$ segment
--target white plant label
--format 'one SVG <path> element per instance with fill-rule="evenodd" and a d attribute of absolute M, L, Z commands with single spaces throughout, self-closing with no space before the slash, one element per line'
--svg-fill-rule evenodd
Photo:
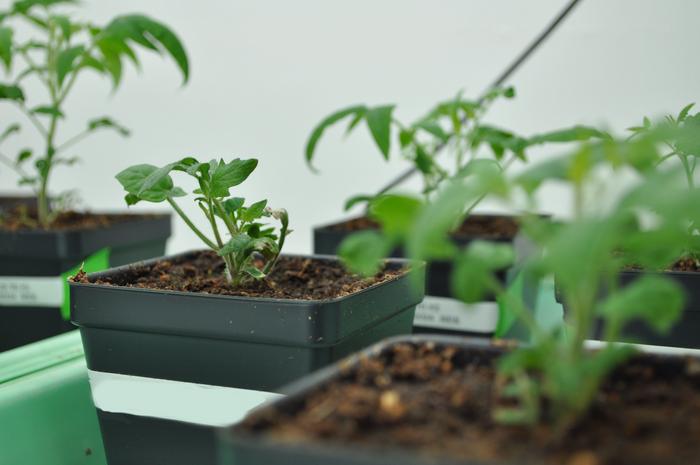
<path fill-rule="evenodd" d="M 0 307 L 4 306 L 39 307 L 61 307 L 64 299 L 64 283 L 62 277 L 24 277 L 0 276 Z"/>
<path fill-rule="evenodd" d="M 471 304 L 466 304 L 456 299 L 432 296 L 425 296 L 424 301 L 417 306 L 414 321 L 414 325 L 431 328 L 457 330 L 484 333 L 491 333 L 495 331 L 498 322 L 499 310 L 497 302 L 479 302 Z"/>
<path fill-rule="evenodd" d="M 127 414 L 173 420 L 218 427 L 230 425 L 243 419 L 250 410 L 268 401 L 278 398 L 280 394 L 262 391 L 201 384 L 88 370 L 90 385 L 94 404 L 99 409 L 106 412 Z"/>

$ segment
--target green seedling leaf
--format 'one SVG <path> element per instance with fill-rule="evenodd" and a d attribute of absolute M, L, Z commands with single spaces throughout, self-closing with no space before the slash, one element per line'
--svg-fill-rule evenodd
<path fill-rule="evenodd" d="M 390 147 L 391 129 L 392 115 L 395 105 L 389 105 L 385 106 L 381 106 L 369 109 L 366 114 L 365 117 L 368 127 L 377 146 L 379 148 L 385 159 L 388 159 Z"/>
<path fill-rule="evenodd" d="M 0 26 L 0 60 L 5 64 L 5 69 L 9 72 L 11 68 L 12 60 L 13 31 L 13 30 L 6 26 Z"/>
<path fill-rule="evenodd" d="M 16 85 L 0 84 L 0 100 L 12 100 L 22 102 L 25 100 L 24 94 L 21 88 Z"/>
<path fill-rule="evenodd" d="M 355 205 L 363 203 L 368 203 L 375 197 L 370 195 L 357 195 L 350 198 L 345 202 L 344 207 L 344 211 L 347 211 L 354 207 Z"/>
<path fill-rule="evenodd" d="M 265 277 L 267 275 L 257 268 L 253 266 L 251 266 L 244 268 L 244 272 L 255 279 L 261 279 Z"/>
<path fill-rule="evenodd" d="M 71 24 L 70 20 L 67 16 L 61 15 L 53 15 L 48 19 L 53 23 L 57 24 L 62 33 L 63 36 L 66 41 L 69 41 L 72 35 L 73 31 L 73 27 Z"/>
<path fill-rule="evenodd" d="M 691 103 L 687 105 L 678 113 L 677 120 L 679 122 L 683 122 L 689 114 L 690 110 L 694 107 L 695 103 Z"/>
<path fill-rule="evenodd" d="M 683 290 L 679 284 L 668 278 L 652 275 L 645 275 L 607 298 L 599 307 L 599 313 L 610 321 L 617 321 L 621 326 L 633 319 L 640 319 L 644 321 L 656 330 L 662 333 L 668 333 L 681 314 L 685 300 Z"/>
<path fill-rule="evenodd" d="M 119 124 L 112 119 L 108 117 L 103 117 L 95 119 L 88 121 L 88 130 L 93 131 L 97 130 L 101 128 L 106 128 L 113 129 L 121 135 L 125 137 L 130 136 L 130 130 L 127 128 Z"/>
<path fill-rule="evenodd" d="M 128 194 L 125 198 L 128 205 L 132 205 L 141 200 L 158 203 L 172 197 L 184 196 L 185 192 L 181 188 L 174 187 L 172 179 L 168 176 L 160 177 L 158 182 L 146 189 L 142 189 L 145 181 L 152 174 L 159 170 L 155 166 L 147 164 L 140 164 L 127 168 L 116 175 L 116 178 L 127 192 Z"/>
<path fill-rule="evenodd" d="M 31 113 L 43 115 L 52 116 L 58 118 L 64 118 L 65 116 L 60 109 L 54 106 L 39 106 L 32 109 Z"/>
<path fill-rule="evenodd" d="M 32 8 L 36 6 L 46 7 L 45 8 L 57 5 L 64 4 L 77 4 L 77 0 L 18 0 L 13 3 L 12 11 L 16 13 L 26 13 Z"/>
<path fill-rule="evenodd" d="M 244 205 L 245 199 L 240 197 L 235 197 L 228 199 L 223 202 L 224 210 L 228 215 L 235 216 L 239 210 Z"/>
<path fill-rule="evenodd" d="M 239 218 L 245 222 L 251 222 L 257 219 L 262 217 L 266 206 L 267 206 L 267 200 L 263 200 L 253 204 L 246 208 L 241 209 L 239 213 Z"/>
<path fill-rule="evenodd" d="M 390 241 L 377 231 L 363 231 L 351 235 L 344 240 L 339 246 L 338 253 L 349 270 L 364 276 L 370 276 L 378 272 L 381 267 L 383 259 L 391 252 L 392 246 Z"/>
<path fill-rule="evenodd" d="M 432 120 L 424 119 L 414 124 L 413 127 L 417 129 L 421 129 L 429 133 L 435 137 L 442 142 L 448 141 L 449 136 L 438 123 Z"/>
<path fill-rule="evenodd" d="M 6 139 L 12 135 L 17 133 L 20 132 L 21 128 L 19 124 L 15 123 L 13 123 L 4 130 L 2 134 L 0 134 L 0 142 L 2 142 Z"/>
<path fill-rule="evenodd" d="M 569 128 L 560 129 L 535 135 L 531 137 L 527 140 L 528 145 L 533 145 L 547 143 L 562 143 L 589 140 L 594 138 L 601 139 L 610 139 L 610 135 L 591 127 L 579 125 Z"/>
<path fill-rule="evenodd" d="M 487 294 L 494 291 L 494 283 L 497 282 L 494 272 L 502 270 L 513 264 L 515 258 L 515 254 L 512 246 L 508 244 L 500 244 L 481 241 L 474 241 L 459 255 L 455 262 L 455 268 L 451 276 L 452 291 L 455 296 L 468 303 L 477 302 L 483 300 Z"/>
<path fill-rule="evenodd" d="M 400 240 L 410 233 L 412 227 L 423 207 L 423 202 L 419 199 L 412 197 L 397 195 L 381 195 L 371 202 L 369 212 L 369 217 L 381 224 L 383 233 L 393 240 Z"/>
<path fill-rule="evenodd" d="M 229 196 L 229 189 L 244 182 L 257 166 L 259 160 L 255 159 L 236 159 L 228 163 L 222 160 L 218 162 L 214 161 L 210 163 L 209 171 L 211 179 L 210 187 L 212 196 L 221 198 Z"/>
<path fill-rule="evenodd" d="M 78 45 L 64 50 L 59 53 L 56 63 L 57 76 L 59 87 L 61 87 L 67 74 L 76 71 L 76 67 L 80 63 L 76 63 L 76 59 L 85 53 L 85 47 L 82 45 Z"/>
<path fill-rule="evenodd" d="M 321 137 L 326 129 L 343 119 L 351 115 L 355 115 L 353 121 L 358 118 L 358 115 L 364 115 L 366 108 L 364 105 L 358 105 L 340 110 L 324 118 L 313 130 L 306 145 L 305 154 L 307 165 L 313 170 L 312 162 L 316 146 Z"/>
<path fill-rule="evenodd" d="M 189 61 L 183 45 L 175 33 L 162 23 L 143 15 L 135 14 L 116 17 L 103 31 L 106 37 L 113 38 L 125 45 L 126 40 L 130 40 L 148 49 L 159 52 L 163 49 L 174 59 L 183 76 L 183 84 L 189 80 Z"/>
<path fill-rule="evenodd" d="M 28 149 L 25 149 L 20 151 L 17 157 L 16 161 L 16 165 L 20 165 L 27 160 L 32 157 L 32 151 Z"/>

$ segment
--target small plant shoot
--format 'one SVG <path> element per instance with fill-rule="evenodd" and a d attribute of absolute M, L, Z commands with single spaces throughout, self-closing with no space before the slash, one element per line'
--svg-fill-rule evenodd
<path fill-rule="evenodd" d="M 225 262 L 228 282 L 235 287 L 263 278 L 273 270 L 289 232 L 287 211 L 283 209 L 272 209 L 267 206 L 267 199 L 245 205 L 245 199 L 231 195 L 230 189 L 243 183 L 257 166 L 257 159 L 235 159 L 229 162 L 222 160 L 212 160 L 208 162 L 200 162 L 194 158 L 188 157 L 159 168 L 153 165 L 141 164 L 129 167 L 115 176 L 127 193 L 125 199 L 128 206 L 143 201 L 156 203 L 167 202 L 195 234 L 211 249 L 218 253 Z M 210 236 L 200 230 L 178 205 L 175 198 L 186 196 L 186 191 L 174 185 L 171 175 L 173 171 L 188 176 L 196 180 L 197 188 L 192 191 L 194 201 L 205 216 L 210 227 Z M 280 222 L 279 230 L 262 222 L 263 218 L 272 218 Z"/>
<path fill-rule="evenodd" d="M 16 109 L 37 132 L 43 144 L 38 149 L 25 148 L 13 156 L 0 149 L 0 162 L 19 176 L 19 184 L 30 186 L 37 196 L 38 222 L 41 227 L 48 228 L 57 213 L 51 207 L 62 204 L 60 196 L 54 197 L 50 195 L 49 183 L 53 169 L 59 166 L 71 166 L 80 159 L 73 153 L 73 146 L 95 132 L 104 129 L 112 130 L 122 136 L 128 136 L 130 131 L 109 116 L 100 116 L 88 121 L 81 132 L 65 137 L 60 136 L 62 121 L 66 118 L 65 103 L 75 90 L 80 76 L 89 71 L 111 78 L 115 90 L 120 86 L 125 59 L 139 66 L 136 48 L 172 56 L 186 83 L 189 76 L 189 63 L 184 47 L 176 35 L 165 25 L 144 15 L 132 14 L 117 17 L 104 26 L 81 20 L 77 22 L 60 9 L 78 4 L 75 0 L 17 0 L 7 10 L 0 10 L 0 65 L 5 71 L 5 80 L 0 80 L 0 100 L 13 104 Z M 30 99 L 24 89 L 27 80 L 35 80 L 45 89 L 45 96 Z M 13 121 L 0 134 L 0 143 L 22 129 L 19 123 Z M 28 26 L 35 34 L 23 39 L 18 32 L 23 30 Z"/>
<path fill-rule="evenodd" d="M 312 169 L 317 146 L 326 130 L 347 120 L 346 133 L 350 133 L 364 122 L 382 157 L 389 160 L 393 138 L 403 158 L 412 163 L 423 179 L 423 194 L 427 197 L 436 192 L 444 181 L 453 177 L 464 175 L 472 162 L 478 159 L 490 159 L 505 169 L 517 160 L 526 161 L 526 150 L 532 146 L 554 142 L 567 142 L 583 140 L 595 137 L 608 137 L 603 133 L 590 127 L 578 126 L 536 135 L 526 138 L 504 129 L 485 123 L 483 119 L 491 105 L 500 98 L 511 99 L 516 95 L 513 87 L 493 89 L 480 100 L 464 99 L 461 93 L 454 98 L 437 104 L 421 118 L 410 124 L 398 120 L 394 115 L 395 105 L 385 105 L 372 107 L 365 105 L 352 106 L 333 113 L 321 121 L 313 130 L 306 145 L 305 155 L 307 163 Z M 357 195 L 348 200 L 345 205 L 346 210 L 372 199 L 373 195 Z M 445 149 L 451 154 L 453 166 L 446 166 L 438 161 L 438 155 Z M 484 155 L 483 147 L 488 148 L 489 156 Z"/>

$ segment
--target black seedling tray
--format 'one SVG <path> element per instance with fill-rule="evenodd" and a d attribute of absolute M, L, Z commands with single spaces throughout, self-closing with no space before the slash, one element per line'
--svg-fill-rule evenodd
<path fill-rule="evenodd" d="M 161 255 L 165 252 L 166 242 L 171 233 L 171 219 L 168 215 L 133 215 L 133 220 L 127 220 L 102 228 L 80 229 L 53 231 L 0 231 L 0 276 L 26 277 L 56 277 L 82 263 L 87 257 L 106 247 L 110 247 L 109 262 L 112 267 Z M 62 317 L 57 307 L 0 306 L 0 351 L 6 350 L 68 331 L 76 328 Z"/>

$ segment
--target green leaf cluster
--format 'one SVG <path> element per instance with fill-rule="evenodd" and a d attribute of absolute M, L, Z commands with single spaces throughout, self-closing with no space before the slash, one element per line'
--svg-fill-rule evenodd
<path fill-rule="evenodd" d="M 59 141 L 61 121 L 65 118 L 64 103 L 74 89 L 80 75 L 88 70 L 111 79 L 115 90 L 121 83 L 125 60 L 140 66 L 138 49 L 143 49 L 173 58 L 185 84 L 189 77 L 189 63 L 185 49 L 177 35 L 168 27 L 155 19 L 139 14 L 118 16 L 103 27 L 88 21 L 78 21 L 66 14 L 64 8 L 78 5 L 76 0 L 17 0 L 0 13 L 0 68 L 4 68 L 6 80 L 0 82 L 0 99 L 14 104 L 18 110 L 37 131 L 44 146 L 36 150 L 22 149 L 15 158 L 0 152 L 0 161 L 19 175 L 19 184 L 32 186 L 38 198 L 39 221 L 44 227 L 48 226 L 54 216 L 49 199 L 49 178 L 55 166 L 74 164 L 78 157 L 64 153 L 86 137 L 100 129 L 110 129 L 122 136 L 128 136 L 130 131 L 109 117 L 101 117 L 89 121 L 83 131 Z M 33 79 L 45 88 L 49 100 L 30 106 L 24 87 L 27 79 Z M 15 32 L 21 30 L 22 23 L 28 24 L 33 32 L 31 37 L 23 39 Z M 10 129 L 18 123 L 11 123 Z"/>
<path fill-rule="evenodd" d="M 680 258 L 700 252 L 698 224 L 700 220 L 700 190 L 683 185 L 683 167 L 659 168 L 668 136 L 692 141 L 691 124 L 680 128 L 640 131 L 630 139 L 615 139 L 606 134 L 580 128 L 531 137 L 534 144 L 555 140 L 580 140 L 575 149 L 555 158 L 531 165 L 518 174 L 508 174 L 495 159 L 474 159 L 457 175 L 448 178 L 430 200 L 391 194 L 372 199 L 368 214 L 382 226 L 381 230 L 350 237 L 340 249 L 345 261 L 358 272 L 373 272 L 384 255 L 396 247 L 402 247 L 413 260 L 451 260 L 454 265 L 451 280 L 452 294 L 466 302 L 475 302 L 494 295 L 503 303 L 509 321 L 518 320 L 531 330 L 532 343 L 500 360 L 498 394 L 505 402 L 492 413 L 497 421 L 514 424 L 548 422 L 562 432 L 572 427 L 589 407 L 605 377 L 635 351 L 629 346 L 617 346 L 623 327 L 632 320 L 642 321 L 658 332 L 668 332 L 680 315 L 685 299 L 681 288 L 661 271 Z M 520 216 L 521 232 L 540 250 L 518 265 L 534 277 L 555 276 L 561 297 L 569 310 L 566 326 L 552 328 L 540 327 L 520 295 L 508 291 L 496 276 L 515 262 L 514 250 L 508 245 L 477 240 L 460 249 L 451 238 L 451 232 L 467 217 L 475 201 L 489 194 L 507 203 L 520 205 L 525 196 L 531 209 Z M 621 170 L 637 172 L 638 180 L 608 209 L 595 208 L 583 193 L 600 182 L 601 173 L 616 173 Z M 573 219 L 557 223 L 538 214 L 540 189 L 552 181 L 571 188 Z M 609 344 L 599 351 L 588 351 L 585 344 L 597 319 L 602 319 L 604 335 Z M 640 279 L 622 287 L 620 275 L 630 265 L 648 270 Z M 687 109 L 677 118 L 688 122 Z"/>
<path fill-rule="evenodd" d="M 231 195 L 231 189 L 243 183 L 257 167 L 258 161 L 254 159 L 235 159 L 227 162 L 222 159 L 201 162 L 192 157 L 187 157 L 161 167 L 145 164 L 134 165 L 118 173 L 116 177 L 126 192 L 125 200 L 128 206 L 143 201 L 157 203 L 166 201 L 203 242 L 222 257 L 226 265 L 227 277 L 233 287 L 238 286 L 253 280 L 264 278 L 273 268 L 279 256 L 289 231 L 288 213 L 283 209 L 273 210 L 267 206 L 267 199 L 247 204 L 244 198 Z M 193 199 L 206 218 L 211 230 L 209 235 L 202 232 L 177 204 L 175 199 L 187 195 L 186 191 L 174 184 L 171 173 L 180 173 L 194 179 L 197 187 L 192 191 Z M 272 218 L 280 222 L 280 230 L 263 222 L 267 218 Z"/>
<path fill-rule="evenodd" d="M 382 157 L 388 161 L 393 146 L 398 147 L 403 157 L 410 162 L 423 178 L 423 194 L 429 196 L 439 190 L 440 186 L 450 178 L 460 174 L 474 161 L 485 159 L 493 161 L 506 168 L 515 159 L 525 161 L 527 148 L 547 143 L 562 143 L 609 137 L 605 133 L 586 126 L 578 126 L 535 135 L 529 138 L 520 136 L 511 131 L 481 122 L 492 103 L 501 98 L 512 99 L 516 94 L 512 87 L 493 89 L 479 100 L 467 100 L 460 94 L 451 99 L 440 102 L 428 110 L 424 116 L 410 124 L 399 121 L 394 115 L 395 105 L 384 105 L 378 106 L 356 105 L 339 110 L 324 118 L 313 130 L 306 144 L 305 157 L 309 166 L 313 169 L 313 163 L 319 141 L 328 129 L 347 120 L 346 133 L 350 133 L 364 122 Z M 449 149 L 454 159 L 454 170 L 447 169 L 436 159 L 443 149 Z M 360 195 L 353 197 L 346 202 L 346 210 L 357 204 L 371 200 L 372 196 Z M 490 149 L 490 156 L 485 156 L 482 147 Z"/>

